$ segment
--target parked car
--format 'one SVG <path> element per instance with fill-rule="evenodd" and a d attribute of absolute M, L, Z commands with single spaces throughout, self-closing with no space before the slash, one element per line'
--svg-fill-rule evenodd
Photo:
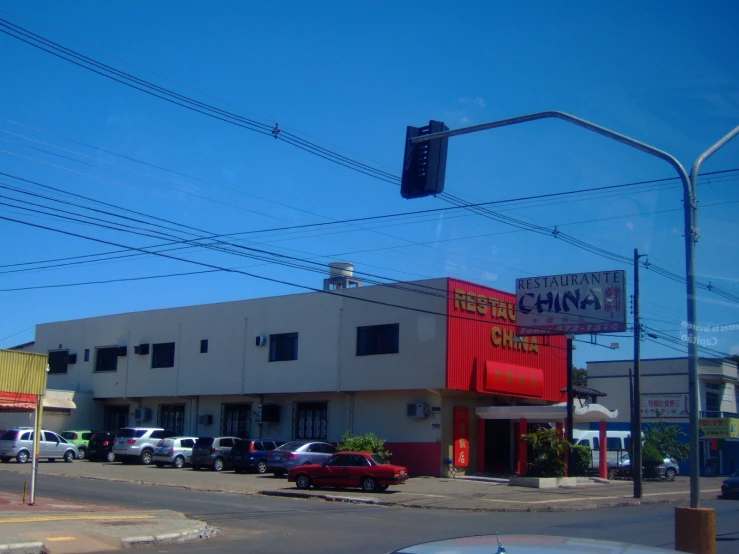
<path fill-rule="evenodd" d="M 88 448 L 88 444 L 90 439 L 94 433 L 94 431 L 88 430 L 69 430 L 61 432 L 61 436 L 77 447 L 79 454 L 79 458 L 85 458 Z"/>
<path fill-rule="evenodd" d="M 120 460 L 124 463 L 134 461 L 138 461 L 142 464 L 147 465 L 152 462 L 153 453 L 156 446 L 161 439 L 177 436 L 176 432 L 159 428 L 139 428 L 127 427 L 119 430 L 115 436 L 113 452 L 116 458 Z"/>
<path fill-rule="evenodd" d="M 268 454 L 267 467 L 267 472 L 273 473 L 276 477 L 282 477 L 292 468 L 300 465 L 321 463 L 327 459 L 336 452 L 335 447 L 328 443 L 317 441 L 294 441 L 283 444 Z"/>
<path fill-rule="evenodd" d="M 245 471 L 255 471 L 258 473 L 263 474 L 267 472 L 267 459 L 269 452 L 277 448 L 281 443 L 271 439 L 247 439 L 245 440 L 238 440 L 231 450 L 230 455 L 227 461 L 227 466 L 233 469 L 237 473 L 241 473 Z"/>
<path fill-rule="evenodd" d="M 0 461 L 9 462 L 13 457 L 20 463 L 26 463 L 34 453 L 34 432 L 32 428 L 23 427 L 7 430 L 0 438 Z M 39 458 L 44 458 L 53 461 L 57 459 L 62 459 L 66 462 L 70 463 L 79 456 L 78 448 L 62 437 L 51 431 L 42 430 L 39 442 Z"/>
<path fill-rule="evenodd" d="M 160 440 L 154 450 L 153 461 L 157 467 L 161 468 L 168 464 L 180 470 L 185 464 L 191 463 L 192 450 L 198 437 L 173 437 Z"/>
<path fill-rule="evenodd" d="M 86 456 L 89 461 L 100 460 L 104 460 L 108 462 L 114 462 L 116 458 L 113 449 L 115 437 L 112 433 L 102 432 L 95 432 L 89 440 Z"/>
<path fill-rule="evenodd" d="M 198 438 L 193 449 L 191 463 L 193 470 L 199 470 L 206 465 L 213 470 L 219 472 L 225 468 L 232 448 L 239 439 L 238 437 L 226 436 L 228 437 L 202 437 Z"/>
<path fill-rule="evenodd" d="M 338 452 L 320 464 L 312 464 L 294 467 L 288 472 L 288 482 L 295 482 L 298 489 L 308 489 L 312 486 L 319 487 L 325 486 L 334 487 L 361 487 L 364 492 L 384 491 L 391 485 L 403 484 L 408 478 L 407 468 L 400 466 L 389 464 L 382 458 L 376 454 L 364 452 Z"/>
<path fill-rule="evenodd" d="M 739 471 L 737 471 L 728 478 L 723 481 L 721 487 L 722 496 L 726 498 L 735 497 L 739 497 Z"/>
<path fill-rule="evenodd" d="M 677 462 L 673 458 L 665 457 L 662 464 L 658 466 L 659 475 L 670 481 L 674 481 L 675 477 L 679 474 L 679 468 Z M 627 453 L 621 459 L 619 466 L 619 468 L 626 470 L 631 470 L 631 461 Z"/>

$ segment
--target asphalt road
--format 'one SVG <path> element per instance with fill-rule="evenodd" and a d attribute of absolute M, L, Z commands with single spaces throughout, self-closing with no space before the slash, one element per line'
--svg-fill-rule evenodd
<path fill-rule="evenodd" d="M 622 541 L 672 548 L 674 537 L 673 506 L 653 506 L 550 513 L 476 513 L 396 508 L 343 504 L 321 501 L 271 498 L 214 493 L 115 482 L 85 481 L 76 478 L 40 475 L 38 486 L 39 496 L 75 502 L 107 503 L 135 509 L 172 509 L 219 527 L 224 533 L 218 538 L 171 547 L 156 547 L 147 550 L 159 553 L 211 552 L 213 548 L 222 553 L 266 553 L 299 552 L 303 554 L 334 552 L 381 554 L 405 545 L 455 536 L 495 533 L 531 533 Z M 729 554 L 739 551 L 739 501 L 718 500 L 703 505 L 717 510 L 718 554 Z M 1 490 L 21 490 L 26 476 L 1 472 L 0 483 Z"/>

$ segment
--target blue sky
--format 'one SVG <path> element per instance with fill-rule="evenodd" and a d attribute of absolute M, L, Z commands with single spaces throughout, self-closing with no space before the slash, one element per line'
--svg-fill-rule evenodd
<path fill-rule="evenodd" d="M 489 2 L 318 3 L 167 2 L 103 5 L 96 2 L 0 2 L 1 17 L 96 59 L 199 100 L 293 132 L 310 141 L 396 175 L 400 173 L 405 127 L 438 119 L 453 128 L 549 109 L 569 112 L 661 148 L 689 167 L 697 155 L 739 123 L 739 5 L 728 0 L 700 9 L 688 2 L 564 3 L 530 2 L 520 6 Z M 214 233 L 235 233 L 348 218 L 448 207 L 441 199 L 402 200 L 398 187 L 343 168 L 276 140 L 177 107 L 86 71 L 5 35 L 0 35 L 0 167 L 2 172 Z M 630 268 L 558 241 L 459 210 L 417 218 L 321 229 L 247 234 L 244 244 L 322 263 L 349 260 L 357 270 L 393 279 L 454 276 L 513 292 L 516 277 Z M 544 121 L 451 139 L 445 190 L 469 201 L 492 201 L 671 177 L 675 170 L 660 160 L 559 121 Z M 302 292 L 296 288 L 238 275 L 220 273 L 14 292 L 6 289 L 199 271 L 204 268 L 166 258 L 138 257 L 37 270 L 39 265 L 0 267 L 0 286 L 5 315 L 0 320 L 0 348 L 33 339 L 34 324 L 111 313 Z M 499 206 L 502 214 L 562 231 L 607 251 L 630 257 L 636 247 L 654 264 L 681 275 L 684 271 L 682 192 L 676 181 L 589 195 Z M 739 296 L 736 210 L 739 203 L 738 172 L 705 179 L 698 188 L 701 238 L 696 250 L 699 280 Z M 116 248 L 0 220 L 5 265 L 108 252 Z M 685 286 L 649 271 L 641 271 L 643 323 L 679 339 L 685 317 Z M 189 250 L 176 255 L 307 286 L 321 287 L 323 275 L 211 251 Z M 83 225 L 0 205 L 1 215 L 141 248 L 161 241 Z M 739 303 L 701 290 L 698 311 L 701 325 L 739 324 Z M 599 343 L 620 342 L 620 351 L 579 344 L 574 362 L 630 357 L 631 338 L 599 337 Z M 739 332 L 718 330 L 700 333 L 713 350 L 739 353 Z M 738 138 L 704 165 L 705 172 L 739 168 Z M 673 343 L 645 341 L 643 357 L 680 356 Z M 2 176 L 0 184 L 41 192 L 38 186 Z M 33 200 L 3 188 L 6 196 Z"/>

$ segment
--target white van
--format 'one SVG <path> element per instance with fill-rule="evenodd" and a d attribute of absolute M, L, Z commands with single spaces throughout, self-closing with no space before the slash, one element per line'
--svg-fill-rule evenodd
<path fill-rule="evenodd" d="M 617 467 L 622 458 L 627 455 L 630 447 L 631 435 L 631 431 L 618 431 L 608 430 L 606 434 L 607 464 L 608 467 Z M 576 445 L 588 446 L 591 450 L 592 456 L 592 467 L 599 468 L 600 434 L 598 430 L 573 430 L 573 439 Z"/>

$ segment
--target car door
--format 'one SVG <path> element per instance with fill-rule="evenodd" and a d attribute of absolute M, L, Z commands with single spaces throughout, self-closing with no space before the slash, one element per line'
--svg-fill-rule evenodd
<path fill-rule="evenodd" d="M 64 446 L 59 438 L 55 433 L 48 431 L 44 431 L 42 437 L 43 437 L 43 441 L 40 447 L 40 457 L 57 458 L 63 455 L 62 447 Z"/>
<path fill-rule="evenodd" d="M 219 439 L 219 444 L 217 450 L 224 459 L 227 459 L 234 444 L 234 438 L 229 437 Z"/>
<path fill-rule="evenodd" d="M 367 475 L 370 464 L 368 460 L 363 456 L 354 454 L 349 457 L 348 461 L 349 465 L 346 469 L 345 478 L 346 486 L 351 487 L 361 487 L 361 478 Z"/>
<path fill-rule="evenodd" d="M 316 468 L 311 477 L 312 481 L 315 486 L 322 486 L 341 487 L 348 486 L 347 472 L 349 460 L 349 455 L 337 454 L 328 459 L 320 468 Z"/>

